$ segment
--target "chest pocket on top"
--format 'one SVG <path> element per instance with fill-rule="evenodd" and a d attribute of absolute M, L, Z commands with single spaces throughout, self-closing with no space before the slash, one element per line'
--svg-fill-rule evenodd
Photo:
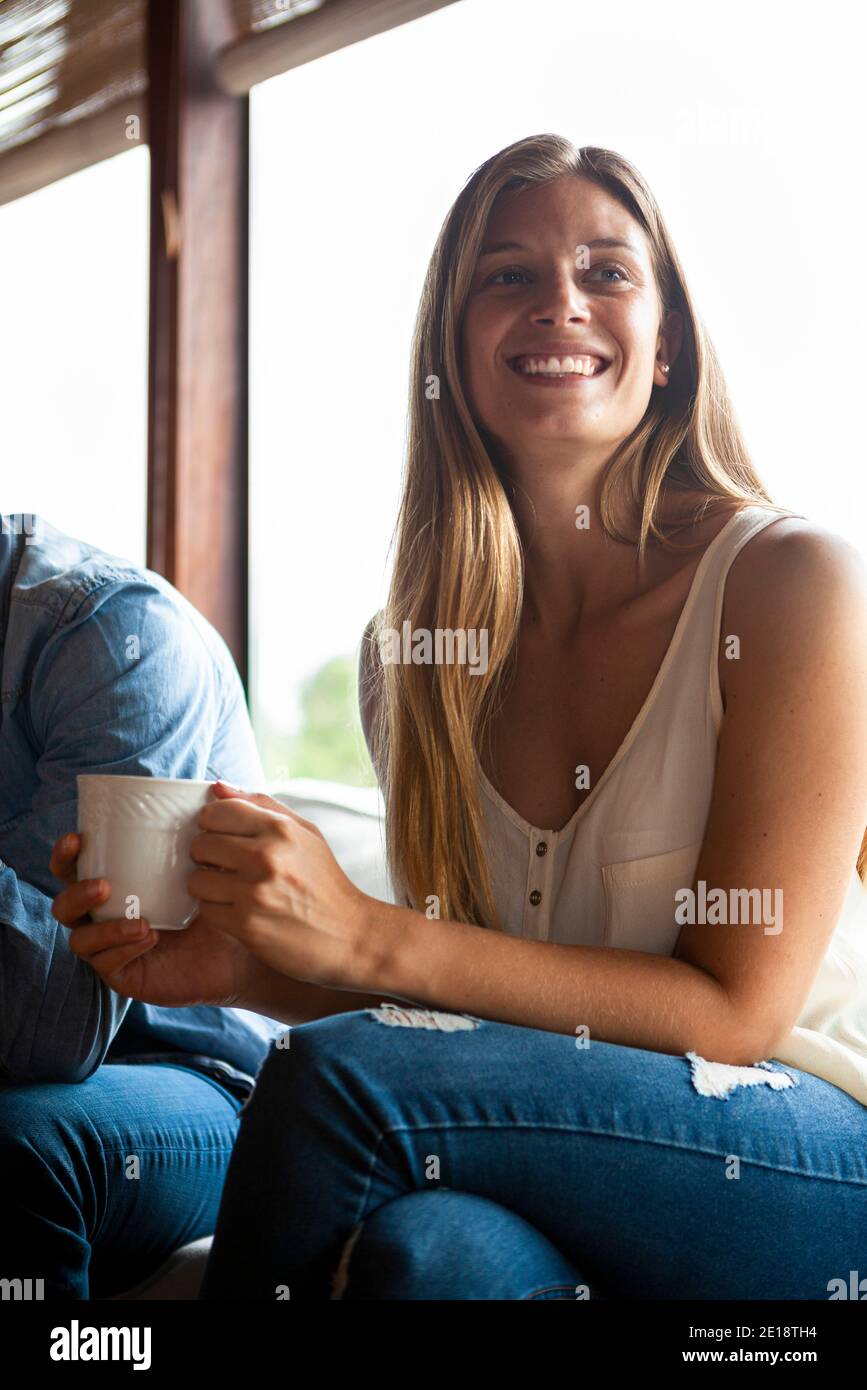
<path fill-rule="evenodd" d="M 606 905 L 606 916 L 603 945 L 664 955 L 671 955 L 682 927 L 675 920 L 676 903 L 675 895 L 678 890 L 691 889 L 702 841 L 692 845 L 641 859 L 603 865 L 602 874 Z"/>

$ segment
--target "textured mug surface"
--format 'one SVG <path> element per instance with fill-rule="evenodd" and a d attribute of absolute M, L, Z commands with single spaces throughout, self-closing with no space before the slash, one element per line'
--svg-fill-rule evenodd
<path fill-rule="evenodd" d="M 105 878 L 111 885 L 110 897 L 90 911 L 96 922 L 128 918 L 145 918 L 154 929 L 175 930 L 188 926 L 200 904 L 188 894 L 186 884 L 196 865 L 190 856 L 190 845 L 199 832 L 197 813 L 213 796 L 211 782 L 102 774 L 78 776 L 78 828 L 82 843 L 77 863 L 78 879 Z"/>

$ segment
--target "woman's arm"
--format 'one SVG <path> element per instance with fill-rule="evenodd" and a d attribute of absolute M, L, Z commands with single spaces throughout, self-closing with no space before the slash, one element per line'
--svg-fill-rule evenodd
<path fill-rule="evenodd" d="M 757 1043 L 758 1031 L 739 1018 L 723 986 L 707 972 L 685 961 L 634 951 L 523 940 L 452 921 L 428 921 L 422 913 L 382 904 L 385 914 L 377 934 L 385 948 L 373 971 L 392 995 L 410 997 L 428 1007 L 452 1010 L 526 1027 L 571 1034 L 586 1029 L 589 1037 L 667 1053 L 680 1053 L 692 1049 L 713 1060 L 749 1065 L 767 1055 Z"/>
<path fill-rule="evenodd" d="M 867 572 L 856 551 L 836 536 L 796 522 L 764 531 L 736 557 L 729 574 L 724 637 L 739 636 L 741 655 L 726 668 L 727 707 L 721 731 L 712 805 L 696 873 L 710 888 L 782 890 L 783 931 L 767 935 L 760 924 L 683 926 L 673 957 L 599 947 L 561 945 L 513 938 L 458 923 L 433 921 L 409 909 L 379 905 L 369 910 L 368 937 L 376 951 L 367 975 L 390 994 L 501 1021 L 571 1034 L 584 1024 L 595 1038 L 672 1054 L 692 1049 L 714 1060 L 744 1065 L 766 1058 L 797 1021 L 839 917 L 867 819 Z"/>
<path fill-rule="evenodd" d="M 399 1000 L 383 992 L 375 993 L 358 992 L 312 984 L 288 977 L 269 967 L 262 965 L 258 971 L 252 972 L 248 987 L 236 1001 L 237 1006 L 292 1026 L 337 1014 L 370 1007 L 377 1007 L 384 1003 L 404 1004 L 406 1000 Z"/>

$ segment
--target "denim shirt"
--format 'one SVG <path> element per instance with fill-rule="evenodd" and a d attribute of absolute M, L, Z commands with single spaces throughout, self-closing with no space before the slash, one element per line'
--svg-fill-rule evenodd
<path fill-rule="evenodd" d="M 105 1061 L 138 1060 L 157 1055 L 215 1060 L 223 1076 L 251 1083 L 274 1036 L 286 1026 L 237 1009 L 212 1006 L 164 1008 L 131 1001 L 108 988 L 90 966 L 69 951 L 70 932 L 51 915 L 51 902 L 63 885 L 48 869 L 55 840 L 77 827 L 77 773 L 99 773 L 226 781 L 243 788 L 263 788 L 265 780 L 247 710 L 242 683 L 225 642 L 207 620 L 163 577 L 62 533 L 39 516 L 0 513 L 0 1076 L 7 1081 L 84 1081 Z"/>

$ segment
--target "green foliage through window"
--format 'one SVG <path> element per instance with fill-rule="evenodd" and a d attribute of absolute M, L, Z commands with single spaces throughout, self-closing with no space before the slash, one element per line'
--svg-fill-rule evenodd
<path fill-rule="evenodd" d="M 376 778 L 369 758 L 359 717 L 357 695 L 357 662 L 352 656 L 338 656 L 329 660 L 303 684 L 301 694 L 302 722 L 298 734 L 293 737 L 282 733 L 267 724 L 257 734 L 263 765 L 269 779 L 313 778 L 359 786 L 376 785 Z"/>

